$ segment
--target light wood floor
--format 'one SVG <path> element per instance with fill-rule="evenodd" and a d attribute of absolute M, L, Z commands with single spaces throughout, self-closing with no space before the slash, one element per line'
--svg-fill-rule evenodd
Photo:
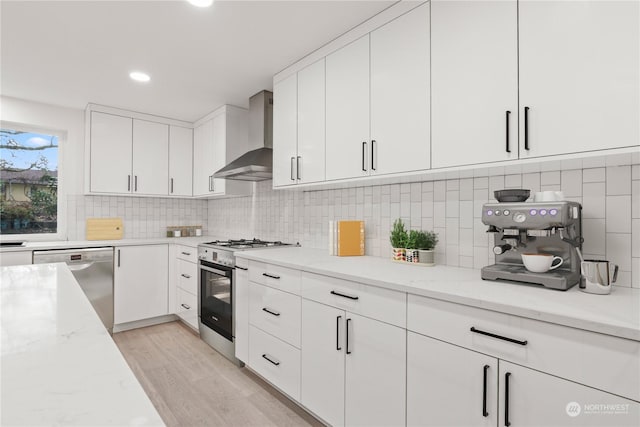
<path fill-rule="evenodd" d="M 114 340 L 167 426 L 320 426 L 320 423 L 262 380 L 245 368 L 238 368 L 202 341 L 187 327 L 180 322 L 173 322 L 114 334 Z"/>

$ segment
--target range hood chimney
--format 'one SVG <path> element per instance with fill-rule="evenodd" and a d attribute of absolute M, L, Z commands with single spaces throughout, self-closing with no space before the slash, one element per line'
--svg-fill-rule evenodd
<path fill-rule="evenodd" d="M 255 148 L 239 157 L 215 173 L 214 177 L 234 180 L 251 181 L 259 181 L 272 179 L 273 149 L 273 93 L 265 90 L 254 95 L 250 98 L 249 109 L 249 145 Z"/>

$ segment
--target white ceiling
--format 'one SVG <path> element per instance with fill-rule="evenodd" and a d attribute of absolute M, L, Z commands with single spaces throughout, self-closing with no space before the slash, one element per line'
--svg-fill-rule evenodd
<path fill-rule="evenodd" d="M 339 1 L 215 1 L 212 7 L 204 9 L 194 7 L 184 1 L 0 1 L 1 30 L 1 94 L 13 97 L 82 109 L 90 102 L 189 121 L 195 121 L 224 103 L 248 107 L 248 97 L 263 89 L 271 89 L 273 74 L 396 2 L 379 0 Z M 151 74 L 152 82 L 145 84 L 133 82 L 127 75 L 135 68 Z"/>

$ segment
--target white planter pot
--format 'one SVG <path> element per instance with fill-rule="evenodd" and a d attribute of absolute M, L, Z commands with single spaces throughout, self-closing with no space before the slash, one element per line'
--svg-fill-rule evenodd
<path fill-rule="evenodd" d="M 435 265 L 435 251 L 433 250 L 418 250 L 419 254 L 418 256 L 419 260 L 420 263 L 428 265 Z"/>
<path fill-rule="evenodd" d="M 393 256 L 392 259 L 396 261 L 405 261 L 405 253 L 406 249 L 404 248 L 392 248 L 392 252 Z"/>
<path fill-rule="evenodd" d="M 413 263 L 418 263 L 419 261 L 419 251 L 415 249 L 406 249 L 406 253 L 405 258 L 406 256 L 406 262 Z"/>

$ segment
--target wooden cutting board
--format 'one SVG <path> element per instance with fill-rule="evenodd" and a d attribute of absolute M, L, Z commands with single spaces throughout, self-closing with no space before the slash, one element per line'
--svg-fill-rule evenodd
<path fill-rule="evenodd" d="M 123 238 L 123 223 L 121 218 L 88 218 L 86 221 L 86 240 L 119 240 Z"/>

